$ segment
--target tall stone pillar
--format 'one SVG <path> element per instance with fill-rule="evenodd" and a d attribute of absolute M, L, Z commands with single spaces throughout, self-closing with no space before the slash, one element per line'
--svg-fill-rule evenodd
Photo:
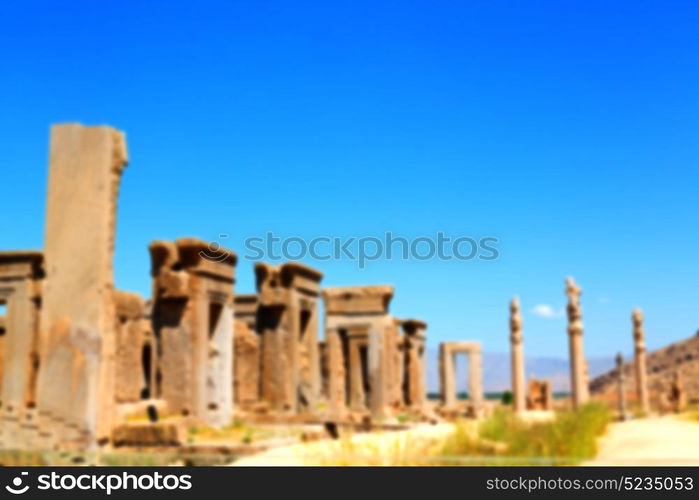
<path fill-rule="evenodd" d="M 326 329 L 327 374 L 328 378 L 327 385 L 328 389 L 327 392 L 330 414 L 332 418 L 341 418 L 346 412 L 346 381 L 345 367 L 346 363 L 344 359 L 341 334 L 337 329 Z"/>
<path fill-rule="evenodd" d="M 117 197 L 121 174 L 127 162 L 125 139 L 121 132 L 106 126 L 87 127 L 77 124 L 52 126 L 46 221 L 45 246 L 46 277 L 42 304 L 37 405 L 45 446 L 85 448 L 108 439 L 114 414 L 115 368 L 115 310 L 112 260 L 113 256 Z"/>
<path fill-rule="evenodd" d="M 470 352 L 469 367 L 469 389 L 470 395 L 475 417 L 482 416 L 484 404 L 483 381 L 482 354 L 480 344 L 473 343 L 475 344 Z"/>
<path fill-rule="evenodd" d="M 404 391 L 405 367 L 406 346 L 404 338 L 400 333 L 403 320 L 394 317 L 389 332 L 387 358 L 389 368 L 387 385 L 389 386 L 389 404 L 393 410 L 398 411 L 404 409 L 407 403 Z"/>
<path fill-rule="evenodd" d="M 236 318 L 234 322 L 234 339 L 233 388 L 234 405 L 236 409 L 244 411 L 252 410 L 260 398 L 259 394 L 260 358 L 260 344 L 258 336 L 248 323 L 238 318 L 238 310 L 234 308 Z"/>
<path fill-rule="evenodd" d="M 406 350 L 405 354 L 407 369 L 407 373 L 404 374 L 407 387 L 407 403 L 411 409 L 418 411 L 424 410 L 426 402 L 425 373 L 425 344 L 427 323 L 416 319 L 411 319 L 403 322 L 404 340 Z"/>
<path fill-rule="evenodd" d="M 440 375 L 440 389 L 442 401 L 442 405 L 447 408 L 455 407 L 456 403 L 455 371 L 454 362 L 454 356 L 452 351 L 447 343 L 441 343 L 440 346 L 439 363 Z"/>
<path fill-rule="evenodd" d="M 635 366 L 636 390 L 637 396 L 642 412 L 647 415 L 650 410 L 647 378 L 647 374 L 646 351 L 643 324 L 644 319 L 642 310 L 636 308 L 632 313 L 633 331 L 635 355 Z"/>
<path fill-rule="evenodd" d="M 368 337 L 369 333 L 365 328 L 357 327 L 351 327 L 348 333 L 349 337 L 348 346 L 349 367 L 350 371 L 349 376 L 349 404 L 351 409 L 367 409 L 367 401 L 365 389 L 365 382 L 364 378 L 365 374 L 364 366 L 369 360 L 364 358 L 368 356 Z"/>
<path fill-rule="evenodd" d="M 616 357 L 616 361 L 618 376 L 618 409 L 620 417 L 620 420 L 626 420 L 627 415 L 626 400 L 625 378 L 624 371 L 624 364 L 623 355 L 619 352 Z"/>
<path fill-rule="evenodd" d="M 379 322 L 371 327 L 369 334 L 368 359 L 370 391 L 370 409 L 372 421 L 381 422 L 390 416 L 389 408 L 391 387 L 388 378 L 392 368 L 388 362 L 392 338 L 392 331 L 395 327 L 391 318 L 384 322 Z"/>
<path fill-rule="evenodd" d="M 570 357 L 571 383 L 572 402 L 573 408 L 577 408 L 589 400 L 589 392 L 586 386 L 585 367 L 585 361 L 583 345 L 583 333 L 582 312 L 580 304 L 581 289 L 577 286 L 572 278 L 567 278 L 566 283 L 566 294 L 569 300 L 567 308 Z"/>
<path fill-rule="evenodd" d="M 260 400 L 260 383 L 261 349 L 259 336 L 256 332 L 256 328 L 258 304 L 258 298 L 256 294 L 236 294 L 233 300 L 234 318 L 233 388 L 234 408 L 243 412 L 252 410 Z"/>
<path fill-rule="evenodd" d="M 526 410 L 525 366 L 524 361 L 522 326 L 522 319 L 520 313 L 519 301 L 516 296 L 510 303 L 510 322 L 511 362 L 511 368 L 513 400 L 514 411 L 519 413 Z"/>
<path fill-rule="evenodd" d="M 129 404 L 153 397 L 154 380 L 153 373 L 156 349 L 151 334 L 150 322 L 144 319 L 145 307 L 144 300 L 137 294 L 118 290 L 114 293 L 116 309 L 115 327 L 117 348 L 116 353 L 116 371 L 118 375 L 116 379 L 115 396 L 117 404 Z"/>
<path fill-rule="evenodd" d="M 22 251 L 18 252 L 0 252 L 0 304 L 6 305 L 6 315 L 1 317 L 3 334 L 0 338 L 4 339 L 0 362 L 2 369 L 0 400 L 0 414 L 2 418 L 0 425 L 0 447 L 6 449 L 27 449 L 38 436 L 35 419 L 35 400 L 37 371 L 39 364 L 38 350 L 39 308 L 41 300 L 41 287 L 43 276 L 42 253 L 33 251 Z"/>

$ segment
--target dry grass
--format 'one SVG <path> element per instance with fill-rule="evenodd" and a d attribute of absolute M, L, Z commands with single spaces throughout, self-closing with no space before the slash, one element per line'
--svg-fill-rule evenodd
<path fill-rule="evenodd" d="M 400 437 L 380 439 L 348 437 L 325 449 L 319 454 L 317 449 L 305 457 L 304 462 L 308 464 L 331 465 L 533 465 L 541 464 L 560 465 L 572 465 L 594 457 L 597 450 L 596 442 L 611 420 L 611 414 L 605 405 L 591 403 L 576 411 L 560 411 L 552 421 L 528 423 L 518 418 L 508 409 L 502 408 L 480 424 L 470 421 L 456 422 L 452 432 L 441 435 L 427 435 L 419 440 L 407 433 Z"/>
<path fill-rule="evenodd" d="M 190 427 L 188 430 L 188 444 L 209 443 L 246 444 L 280 438 L 296 438 L 301 439 L 302 431 L 291 427 L 277 426 L 256 426 L 246 425 L 240 421 L 234 420 L 230 425 L 221 428 L 201 427 Z"/>

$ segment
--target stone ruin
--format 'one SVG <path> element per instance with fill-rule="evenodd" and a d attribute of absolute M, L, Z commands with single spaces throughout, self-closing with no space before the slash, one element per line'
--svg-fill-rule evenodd
<path fill-rule="evenodd" d="M 553 410 L 553 396 L 552 381 L 533 378 L 530 378 L 528 386 L 528 392 L 526 398 L 526 404 L 527 410 L 534 411 L 549 411 Z"/>
<path fill-rule="evenodd" d="M 568 298 L 568 303 L 567 307 L 570 360 L 572 404 L 573 408 L 577 408 L 589 400 L 589 386 L 587 364 L 584 356 L 583 339 L 582 309 L 580 303 L 580 297 L 582 292 L 579 286 L 574 282 L 573 278 L 567 278 L 565 292 Z"/>
<path fill-rule="evenodd" d="M 128 416 L 146 414 L 151 422 L 164 415 L 188 423 L 219 427 L 229 424 L 233 416 L 273 415 L 282 422 L 364 420 L 387 423 L 402 411 L 426 417 L 425 357 L 426 323 L 417 319 L 395 319 L 388 310 L 395 290 L 389 286 L 359 286 L 321 289 L 322 272 L 294 261 L 276 266 L 259 262 L 255 267 L 256 294 L 234 295 L 236 254 L 224 249 L 212 258 L 207 243 L 190 237 L 150 244 L 152 291 L 149 301 L 132 292 L 115 290 L 112 265 L 118 191 L 127 156 L 124 134 L 112 128 L 67 124 L 52 127 L 44 250 L 0 252 L 0 304 L 6 312 L 0 319 L 0 448 L 88 450 L 111 441 L 133 442 L 133 434 L 126 425 Z M 651 399 L 674 412 L 699 399 L 699 337 L 646 354 L 641 310 L 632 313 L 635 360 L 589 383 L 584 351 L 580 289 L 570 277 L 566 283 L 572 398 L 575 408 L 589 399 L 588 386 L 596 393 L 623 388 L 618 379 L 633 376 L 640 408 L 647 409 Z M 451 342 L 440 345 L 440 373 L 442 408 L 448 412 L 457 407 L 454 356 L 466 353 L 470 358 L 469 394 L 472 415 L 484 414 L 481 348 L 477 342 Z M 517 298 L 510 303 L 510 333 L 514 411 L 553 408 L 551 381 L 531 379 L 525 395 L 522 321 Z M 182 428 L 171 427 L 155 434 L 142 424 L 144 435 L 166 434 L 176 441 Z M 325 307 L 324 339 L 318 338 L 321 296 Z"/>
<path fill-rule="evenodd" d="M 623 421 L 628 418 L 626 399 L 626 390 L 625 377 L 623 371 L 624 360 L 623 359 L 623 355 L 620 351 L 615 358 L 616 365 L 618 373 L 617 386 L 617 402 L 619 419 Z"/>
<path fill-rule="evenodd" d="M 404 369 L 400 362 L 400 346 L 398 334 L 398 325 L 388 310 L 394 291 L 392 286 L 367 286 L 361 287 L 327 288 L 322 291 L 325 305 L 325 372 L 327 376 L 327 397 L 330 414 L 339 418 L 345 416 L 349 410 L 356 412 L 369 412 L 373 418 L 380 420 L 388 418 L 391 407 L 399 408 L 402 397 L 399 377 L 397 371 Z"/>
<path fill-rule="evenodd" d="M 319 271 L 299 263 L 292 262 L 279 266 L 273 266 L 262 263 L 255 264 L 257 295 L 257 307 L 254 328 L 259 338 L 259 350 L 260 372 L 259 378 L 260 398 L 270 410 L 283 413 L 312 413 L 316 411 L 320 393 L 320 358 L 318 342 L 318 299 L 322 275 Z"/>
<path fill-rule="evenodd" d="M 525 367 L 522 330 L 522 320 L 519 305 L 519 300 L 516 296 L 510 303 L 510 323 L 511 363 L 512 390 L 513 396 L 513 408 L 516 413 L 522 413 L 526 408 L 525 379 Z"/>
<path fill-rule="evenodd" d="M 441 397 L 443 413 L 450 413 L 454 411 L 457 405 L 457 399 L 455 377 L 455 355 L 464 354 L 469 357 L 469 374 L 468 381 L 469 385 L 470 413 L 477 417 L 482 416 L 484 412 L 484 402 L 482 368 L 482 361 L 481 344 L 477 342 L 445 342 L 440 344 L 439 361 Z"/>
<path fill-rule="evenodd" d="M 425 345 L 427 324 L 423 321 L 416 319 L 410 319 L 402 322 L 401 324 L 404 334 L 404 362 L 405 368 L 402 374 L 403 385 L 401 388 L 403 392 L 405 405 L 410 409 L 418 413 L 425 411 L 427 391 L 425 384 L 426 365 L 425 358 Z"/>
<path fill-rule="evenodd" d="M 513 410 L 517 413 L 521 413 L 527 410 L 551 410 L 553 406 L 553 398 L 551 381 L 531 379 L 529 383 L 528 394 L 525 394 L 525 366 L 522 329 L 522 318 L 520 312 L 519 298 L 515 297 L 510 303 L 510 331 L 511 365 L 511 383 L 513 399 Z M 582 311 L 580 303 L 581 289 L 572 278 L 567 278 L 565 292 L 568 298 L 567 310 L 568 322 L 571 403 L 573 408 L 577 408 L 589 400 L 590 394 L 589 365 L 584 355 L 583 342 L 583 334 Z"/>
<path fill-rule="evenodd" d="M 124 135 L 116 129 L 69 124 L 52 126 L 44 251 L 0 252 L 0 305 L 4 305 L 0 363 L 2 368 L 0 446 L 5 449 L 87 450 L 109 442 L 115 429 L 131 414 L 142 412 L 157 420 L 157 410 L 181 413 L 211 426 L 228 424 L 232 413 L 233 291 L 235 254 L 217 263 L 204 258 L 198 253 L 209 246 L 198 240 L 182 239 L 174 243 L 157 242 L 150 246 L 153 263 L 153 305 L 132 293 L 114 290 L 112 263 L 119 182 L 127 161 Z"/>
<path fill-rule="evenodd" d="M 255 267 L 256 294 L 234 295 L 236 254 L 223 248 L 212 259 L 208 242 L 192 238 L 150 243 L 152 298 L 115 289 L 112 264 L 119 183 L 128 159 L 124 134 L 110 127 L 52 126 L 44 251 L 0 251 L 0 304 L 6 311 L 0 318 L 0 448 L 86 450 L 114 441 L 133 443 L 133 435 L 126 423 L 128 416 L 146 414 L 152 423 L 162 415 L 192 424 L 222 427 L 235 416 L 273 415 L 282 422 L 364 420 L 388 422 L 401 412 L 428 416 L 425 381 L 426 323 L 416 319 L 398 320 L 388 310 L 394 291 L 391 286 L 359 286 L 321 289 L 322 272 L 294 261 L 276 266 L 259 262 Z M 616 375 L 635 376 L 637 398 L 645 409 L 651 396 L 674 412 L 699 399 L 699 340 L 695 338 L 646 355 L 641 311 L 632 314 L 635 355 L 634 364 L 621 365 Z M 461 353 L 470 356 L 469 394 L 472 415 L 484 414 L 481 348 L 478 342 L 450 342 L 440 345 L 440 373 L 442 408 L 448 412 L 457 406 L 453 357 Z M 512 352 L 512 383 L 515 411 L 553 408 L 551 381 L 531 379 L 525 395 L 522 322 L 517 298 L 510 303 L 510 337 Z M 573 405 L 577 407 L 589 398 L 587 369 L 582 346 L 583 329 L 579 287 L 569 277 L 566 286 Z M 178 441 L 181 427 L 170 427 L 154 433 L 141 424 L 143 435 L 166 435 Z M 603 375 L 590 383 L 594 392 L 604 391 L 616 378 Z M 318 338 L 321 296 L 325 307 L 324 339 Z"/>
<path fill-rule="evenodd" d="M 115 400 L 117 404 L 122 405 L 136 404 L 144 400 L 148 400 L 156 396 L 155 383 L 157 360 L 157 340 L 154 336 L 151 326 L 151 322 L 146 309 L 146 303 L 139 294 L 116 290 L 114 295 L 116 310 L 115 322 L 116 340 L 116 372 L 120 375 L 116 378 L 115 393 Z"/>
<path fill-rule="evenodd" d="M 233 408 L 233 289 L 235 278 L 236 255 L 228 250 L 221 251 L 221 259 L 213 260 L 205 257 L 209 244 L 193 238 L 183 238 L 173 242 L 157 241 L 150 244 L 153 285 L 152 325 L 155 337 L 159 340 L 160 355 L 157 393 L 166 403 L 169 412 L 194 417 L 197 421 L 220 427 L 229 423 Z"/>
<path fill-rule="evenodd" d="M 45 244 L 44 251 L 0 251 L 0 301 L 7 313 L 0 317 L 0 448 L 86 450 L 110 442 L 134 443 L 134 434 L 127 424 L 128 416 L 147 414 L 150 423 L 163 416 L 188 424 L 222 427 L 234 417 L 272 416 L 279 422 L 367 421 L 389 424 L 400 412 L 429 418 L 425 381 L 426 322 L 393 317 L 388 308 L 395 292 L 392 286 L 358 286 L 321 289 L 322 272 L 297 262 L 255 265 L 256 294 L 234 295 L 237 259 L 235 253 L 221 248 L 213 258 L 208 243 L 192 237 L 150 243 L 152 293 L 148 301 L 134 293 L 115 289 L 112 265 L 119 180 L 128 160 L 124 135 L 115 129 L 71 124 L 52 127 Z M 440 373 L 442 408 L 448 412 L 457 406 L 454 359 L 457 354 L 469 355 L 469 412 L 476 417 L 484 415 L 481 345 L 476 342 L 450 342 L 440 345 Z M 522 322 L 517 298 L 510 305 L 510 334 L 515 411 L 552 408 L 551 382 L 532 379 L 525 395 Z M 588 399 L 586 365 L 582 347 L 582 318 L 579 287 L 569 278 L 567 287 L 573 405 L 578 406 Z M 676 379 L 661 389 L 672 408 L 680 408 L 693 389 Z M 146 422 L 138 428 L 146 441 L 159 434 L 179 442 L 182 427 L 168 427 L 152 433 Z M 637 360 L 645 356 L 641 314 L 634 312 L 634 332 Z M 324 304 L 323 338 L 319 338 L 319 317 Z M 648 356 L 650 386 L 654 378 L 652 355 Z"/>
<path fill-rule="evenodd" d="M 666 409 L 674 413 L 680 413 L 685 409 L 686 403 L 686 395 L 684 390 L 682 378 L 680 372 L 675 372 L 673 377 L 672 382 L 664 395 L 664 401 L 661 400 L 661 406 L 665 406 Z"/>
<path fill-rule="evenodd" d="M 260 387 L 261 373 L 261 340 L 255 329 L 258 305 L 257 295 L 253 294 L 235 295 L 234 300 L 235 319 L 234 324 L 234 370 L 233 374 L 234 386 L 233 392 L 235 408 L 240 411 L 251 412 L 265 408 L 261 403 L 261 391 Z"/>
<path fill-rule="evenodd" d="M 122 133 L 109 127 L 85 127 L 75 124 L 52 126 L 44 253 L 45 276 L 41 294 L 38 373 L 36 385 L 36 437 L 32 429 L 25 438 L 43 448 L 87 448 L 109 440 L 115 414 L 116 356 L 115 304 L 112 261 L 113 255 L 117 196 L 122 172 L 127 163 L 125 139 Z"/>
<path fill-rule="evenodd" d="M 41 252 L 26 251 L 24 252 L 0 252 L 0 304 L 5 306 L 5 315 L 1 318 L 0 327 L 2 331 L 0 347 L 3 355 L 0 359 L 0 372 L 2 376 L 0 390 L 0 446 L 7 448 L 23 447 L 38 440 L 38 429 L 36 425 L 36 394 L 39 365 L 39 323 L 42 283 L 44 278 L 43 257 Z"/>
<path fill-rule="evenodd" d="M 393 294 L 391 286 L 370 286 L 320 289 L 321 272 L 297 263 L 288 263 L 281 266 L 255 265 L 258 294 L 237 295 L 234 300 L 236 313 L 234 342 L 236 364 L 233 381 L 238 414 L 245 418 L 267 415 L 295 416 L 292 421 L 316 421 L 320 420 L 357 421 L 370 417 L 377 421 L 385 421 L 400 411 L 413 411 L 422 415 L 426 401 L 425 374 L 425 333 L 427 324 L 419 320 L 399 320 L 389 315 L 388 306 Z M 319 294 L 325 306 L 325 340 L 317 340 Z"/>
<path fill-rule="evenodd" d="M 642 312 L 637 309 L 632 312 L 634 359 L 624 364 L 597 377 L 590 382 L 591 393 L 597 398 L 613 400 L 615 395 L 620 373 L 627 381 L 631 381 L 634 390 L 627 393 L 627 403 L 645 414 L 657 410 L 664 412 L 670 411 L 668 396 L 677 376 L 681 379 L 683 398 L 687 403 L 699 404 L 699 334 L 648 353 L 646 351 Z"/>
<path fill-rule="evenodd" d="M 647 376 L 647 366 L 645 340 L 645 333 L 643 327 L 643 314 L 640 309 L 636 309 L 632 312 L 633 332 L 635 358 L 634 362 L 636 385 L 636 395 L 642 412 L 649 413 L 650 409 Z M 619 369 L 620 378 L 623 378 L 623 364 L 617 368 Z"/>

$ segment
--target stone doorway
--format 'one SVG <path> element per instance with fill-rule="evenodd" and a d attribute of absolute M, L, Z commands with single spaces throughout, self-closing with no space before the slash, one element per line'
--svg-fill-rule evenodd
<path fill-rule="evenodd" d="M 480 342 L 449 342 L 440 344 L 440 369 L 441 397 L 443 408 L 453 408 L 457 406 L 457 396 L 455 379 L 456 375 L 456 369 L 455 360 L 456 356 L 462 354 L 468 356 L 469 370 L 468 390 L 470 403 L 474 416 L 482 415 L 483 403 L 482 360 Z"/>

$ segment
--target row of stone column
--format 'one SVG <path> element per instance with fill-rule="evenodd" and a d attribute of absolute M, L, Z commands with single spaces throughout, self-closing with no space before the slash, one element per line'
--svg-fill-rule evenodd
<path fill-rule="evenodd" d="M 581 288 L 577 286 L 572 278 L 567 278 L 565 292 L 568 298 L 567 310 L 568 322 L 570 377 L 572 407 L 576 408 L 585 403 L 589 398 L 587 365 L 584 357 L 582 311 L 580 303 Z M 519 300 L 516 296 L 510 304 L 511 375 L 512 379 L 513 404 L 515 412 L 522 412 L 526 410 L 525 376 L 525 367 L 522 328 L 522 321 L 519 304 Z"/>
<path fill-rule="evenodd" d="M 573 408 L 577 408 L 589 400 L 589 376 L 584 355 L 582 312 L 580 298 L 582 291 L 572 278 L 567 278 L 565 292 L 568 298 L 567 310 L 568 326 L 571 399 Z M 510 304 L 511 373 L 512 377 L 513 407 L 516 412 L 526 411 L 525 370 L 522 329 L 522 321 L 518 298 L 514 297 Z M 643 312 L 639 309 L 635 309 L 632 314 L 635 360 L 636 390 L 641 410 L 646 413 L 649 411 L 649 398 L 647 384 L 646 361 L 646 351 L 643 326 Z M 619 399 L 623 414 L 625 414 L 624 385 L 623 370 L 619 369 Z M 624 362 L 620 354 L 617 358 L 617 365 Z"/>
<path fill-rule="evenodd" d="M 426 323 L 417 319 L 401 320 L 390 316 L 388 308 L 394 292 L 392 286 L 366 286 L 356 287 L 327 288 L 322 291 L 325 305 L 325 336 L 323 367 L 325 375 L 325 395 L 328 400 L 330 415 L 340 418 L 352 410 L 369 410 L 373 419 L 379 421 L 388 418 L 393 412 L 405 409 L 423 413 L 426 400 L 425 375 L 425 355 Z"/>
<path fill-rule="evenodd" d="M 153 289 L 150 307 L 137 295 L 114 290 L 113 261 L 117 200 L 121 176 L 127 163 L 125 134 L 112 128 L 67 124 L 52 127 L 44 252 L 0 252 L 0 304 L 8 307 L 0 328 L 11 332 L 1 340 L 5 363 L 0 362 L 1 419 L 0 447 L 88 448 L 109 440 L 112 428 L 122 417 L 120 406 L 154 398 L 164 399 L 170 412 L 218 427 L 229 422 L 233 410 L 234 296 L 236 253 L 223 249 L 213 250 L 205 241 L 189 238 L 154 242 L 149 246 Z M 255 266 L 257 291 L 252 327 L 261 347 L 252 360 L 261 371 L 255 393 L 272 411 L 292 413 L 315 410 L 322 395 L 320 348 L 317 336 L 321 272 L 298 263 L 273 266 L 261 263 Z M 369 387 L 372 415 L 381 416 L 398 403 L 421 408 L 425 398 L 424 375 L 425 323 L 416 320 L 403 322 L 404 337 L 398 334 L 399 323 L 387 313 L 386 287 L 367 287 L 356 294 L 352 289 L 336 289 L 339 299 L 353 295 L 354 304 L 335 317 L 337 329 L 365 328 L 366 357 L 352 362 L 353 392 Z M 367 363 L 371 379 L 355 383 Z M 332 384 L 342 386 L 333 365 Z M 363 310 L 357 316 L 351 308 Z"/>

